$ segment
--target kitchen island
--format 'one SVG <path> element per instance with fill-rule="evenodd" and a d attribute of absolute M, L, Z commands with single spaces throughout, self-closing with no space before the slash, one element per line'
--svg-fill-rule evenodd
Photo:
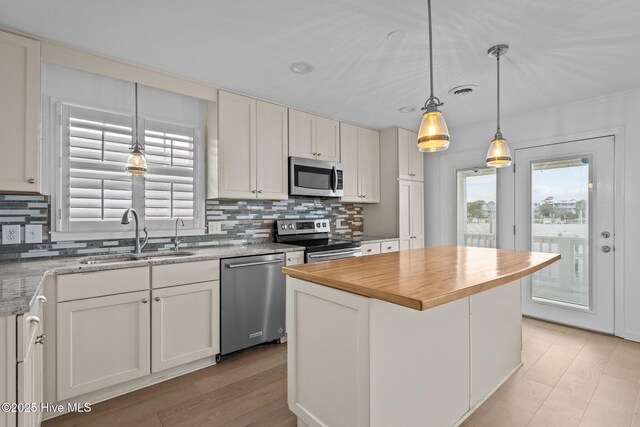
<path fill-rule="evenodd" d="M 521 292 L 519 279 L 543 268 L 560 259 L 560 255 L 465 247 L 433 247 L 420 249 L 283 268 L 287 276 L 288 386 L 288 404 L 302 426 L 361 426 L 418 425 L 436 427 L 458 425 L 521 366 Z"/>

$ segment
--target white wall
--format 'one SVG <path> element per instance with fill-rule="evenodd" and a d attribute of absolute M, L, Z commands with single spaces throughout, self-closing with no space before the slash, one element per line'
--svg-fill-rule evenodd
<path fill-rule="evenodd" d="M 640 269 L 637 262 L 640 257 L 640 167 L 634 161 L 640 158 L 640 89 L 620 93 L 503 118 L 502 129 L 512 149 L 606 135 L 614 135 L 616 147 L 616 294 L 616 335 L 640 342 Z M 455 244 L 455 169 L 483 164 L 486 151 L 495 132 L 495 122 L 489 122 L 451 129 L 451 144 L 448 151 L 425 156 L 425 221 L 426 245 Z M 513 248 L 513 170 L 509 168 L 498 172 L 498 245 L 502 248 Z"/>

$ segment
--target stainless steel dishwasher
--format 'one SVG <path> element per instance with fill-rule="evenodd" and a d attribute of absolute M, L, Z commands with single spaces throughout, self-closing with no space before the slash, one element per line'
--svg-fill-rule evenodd
<path fill-rule="evenodd" d="M 284 265 L 284 254 L 270 254 L 266 255 L 221 259 L 221 354 L 225 355 L 242 349 L 283 337 L 285 332 L 285 276 L 281 270 Z"/>

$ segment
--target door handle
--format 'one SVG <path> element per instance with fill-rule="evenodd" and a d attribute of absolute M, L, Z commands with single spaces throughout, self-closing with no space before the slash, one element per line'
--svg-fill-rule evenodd
<path fill-rule="evenodd" d="M 601 247 L 602 252 L 607 253 L 609 253 L 611 251 L 611 247 L 607 245 L 605 245 Z"/>
<path fill-rule="evenodd" d="M 610 237 L 610 232 L 606 231 L 602 231 L 604 232 L 601 232 L 601 237 L 606 239 Z"/>
<path fill-rule="evenodd" d="M 232 268 L 238 268 L 254 266 L 273 264 L 282 263 L 285 261 L 281 260 L 272 260 L 270 261 L 266 261 L 254 262 L 235 264 L 228 264 L 227 267 Z"/>
<path fill-rule="evenodd" d="M 332 189 L 334 193 L 337 191 L 337 182 L 338 178 L 337 175 L 337 170 L 335 166 L 333 166 L 332 169 L 332 174 L 331 181 Z"/>

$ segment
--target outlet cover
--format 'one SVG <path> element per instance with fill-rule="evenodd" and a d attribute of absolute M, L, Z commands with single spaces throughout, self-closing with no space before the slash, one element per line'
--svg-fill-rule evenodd
<path fill-rule="evenodd" d="M 21 243 L 21 225 L 2 225 L 2 244 L 4 245 L 13 244 L 17 244 Z"/>
<path fill-rule="evenodd" d="M 211 234 L 222 234 L 221 223 L 216 221 L 209 221 L 208 224 L 208 233 Z"/>
<path fill-rule="evenodd" d="M 42 243 L 42 224 L 26 224 L 25 227 L 25 243 Z"/>

